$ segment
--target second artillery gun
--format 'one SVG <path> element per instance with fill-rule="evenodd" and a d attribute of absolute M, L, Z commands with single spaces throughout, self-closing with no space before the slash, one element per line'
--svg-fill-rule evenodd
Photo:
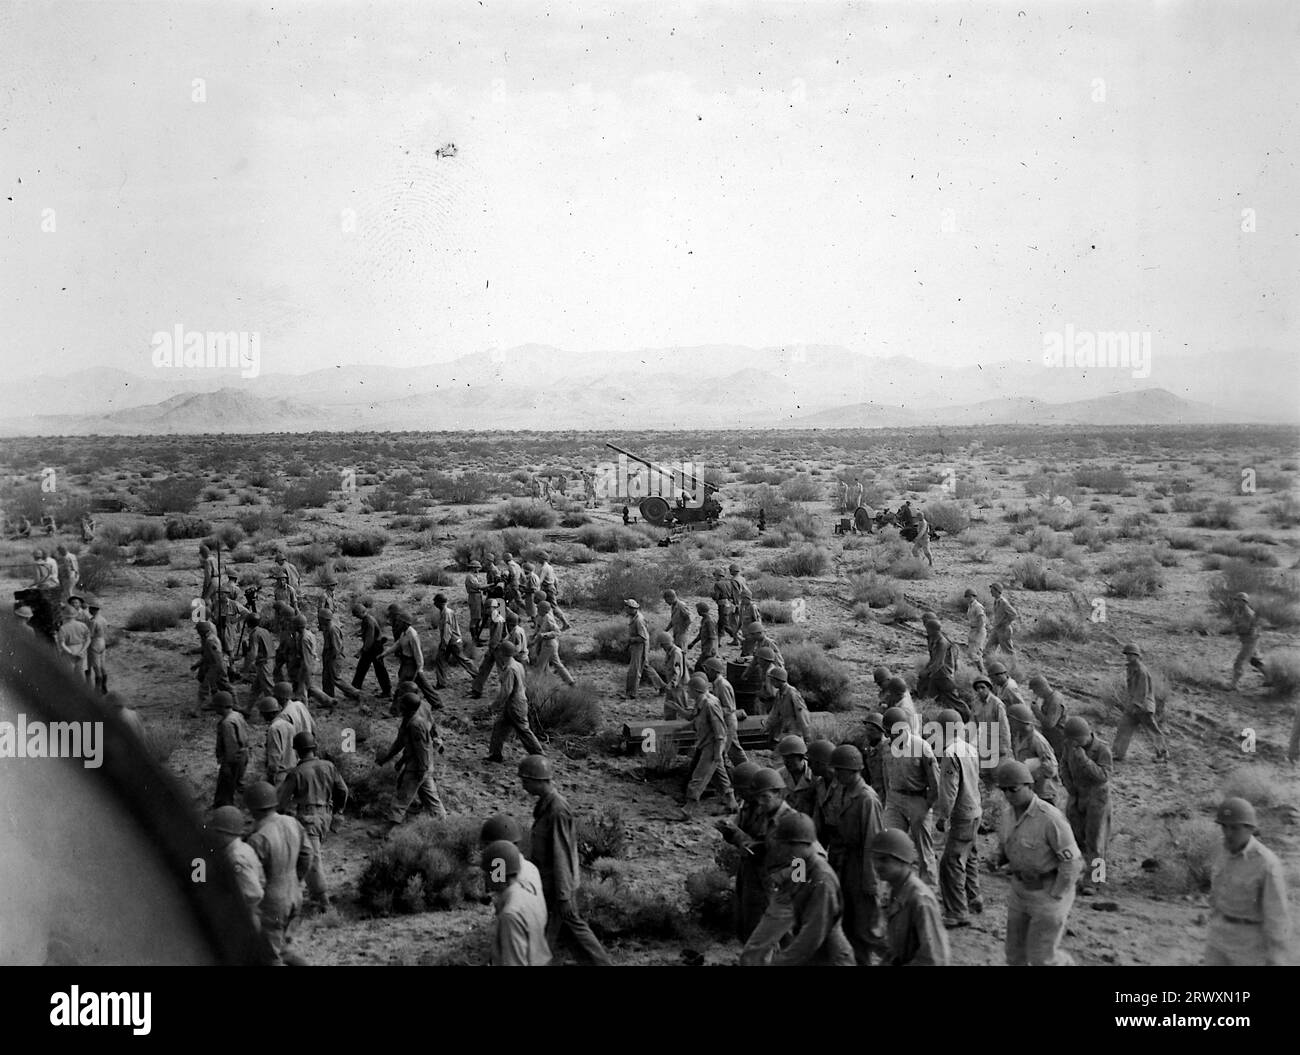
<path fill-rule="evenodd" d="M 649 493 L 639 499 L 637 508 L 643 521 L 653 525 L 665 527 L 700 524 L 715 526 L 722 513 L 722 507 L 716 496 L 720 491 L 719 486 L 698 478 L 682 469 L 675 470 L 660 466 L 610 443 L 604 445 L 632 461 L 646 467 L 662 479 L 673 481 L 667 497 L 659 493 Z M 702 502 L 686 501 L 686 484 L 692 485 L 691 496 L 698 496 L 702 493 Z M 680 491 L 676 491 L 675 481 L 681 479 Z"/>

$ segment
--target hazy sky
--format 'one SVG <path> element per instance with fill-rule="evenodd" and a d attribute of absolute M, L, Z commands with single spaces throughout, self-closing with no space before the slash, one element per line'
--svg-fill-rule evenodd
<path fill-rule="evenodd" d="M 146 371 L 155 330 L 259 331 L 263 371 L 302 371 L 351 361 L 409 365 L 533 341 L 586 351 L 723 342 L 765 345 L 802 341 L 960 362 L 1040 357 L 1044 329 L 1149 330 L 1161 354 L 1292 345 L 1300 265 L 1300 123 L 1297 119 L 1300 6 L 1293 3 L 946 3 L 555 4 L 500 2 L 221 3 L 4 5 L 0 10 L 1 354 L 7 372 L 62 372 L 100 364 Z M 1255 210 L 1256 232 L 1241 231 L 1246 208 Z"/>

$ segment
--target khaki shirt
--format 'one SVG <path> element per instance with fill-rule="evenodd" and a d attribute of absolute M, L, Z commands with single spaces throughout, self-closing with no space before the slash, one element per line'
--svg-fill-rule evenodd
<path fill-rule="evenodd" d="M 938 799 L 938 764 L 930 744 L 924 739 L 908 730 L 890 742 L 885 758 L 886 781 L 889 795 L 906 794 L 916 797 L 924 797 L 932 804 Z"/>
<path fill-rule="evenodd" d="M 939 795 L 935 810 L 935 818 L 959 822 L 970 821 L 983 815 L 979 776 L 979 757 L 975 746 L 964 740 L 957 740 L 945 746 L 940 767 Z"/>
<path fill-rule="evenodd" d="M 1126 705 L 1130 710 L 1151 713 L 1157 709 L 1153 681 L 1147 668 L 1139 660 L 1129 664 L 1126 673 Z"/>
<path fill-rule="evenodd" d="M 1097 802 L 1109 793 L 1109 780 L 1114 765 L 1109 747 L 1094 734 L 1087 746 L 1077 747 L 1067 741 L 1060 759 L 1060 772 L 1063 782 L 1071 797 L 1077 800 Z"/>
<path fill-rule="evenodd" d="M 540 891 L 534 891 L 523 885 L 522 874 L 513 879 L 503 892 L 496 896 L 496 917 L 493 929 L 488 964 L 494 966 L 546 966 L 553 957 L 545 936 L 548 916 L 545 900 Z"/>
<path fill-rule="evenodd" d="M 1224 848 L 1220 849 L 1213 868 L 1210 904 L 1215 917 L 1222 919 L 1230 917 L 1239 922 L 1243 920 L 1262 925 L 1265 942 L 1276 956 L 1283 958 L 1290 933 L 1290 925 L 1286 883 L 1280 861 L 1274 853 L 1253 836 L 1240 853 L 1231 854 Z"/>
<path fill-rule="evenodd" d="M 948 966 L 950 953 L 939 905 L 935 894 L 914 871 L 909 871 L 900 884 L 893 888 L 885 911 L 886 939 L 889 965 Z"/>
<path fill-rule="evenodd" d="M 278 790 L 280 808 L 287 811 L 291 805 L 298 810 L 304 807 L 323 808 L 331 811 L 343 809 L 348 795 L 348 788 L 334 764 L 326 759 L 314 758 L 300 763 L 290 772 Z"/>
<path fill-rule="evenodd" d="M 1013 874 L 1032 880 L 1058 870 L 1068 872 L 1073 881 L 1082 869 L 1081 855 L 1069 824 L 1059 809 L 1035 796 L 1019 819 L 1009 804 L 1003 806 L 999 828 L 999 835 L 1002 853 L 1010 863 Z"/>
<path fill-rule="evenodd" d="M 552 788 L 538 798 L 535 808 L 530 840 L 530 858 L 536 866 L 543 880 L 547 901 L 572 901 L 580 884 L 580 869 L 575 816 L 564 797 Z"/>
<path fill-rule="evenodd" d="M 305 874 L 310 861 L 310 852 L 302 826 L 297 819 L 278 813 L 270 813 L 262 819 L 257 828 L 247 839 L 247 844 L 255 853 L 261 865 L 265 879 L 265 888 L 260 908 L 262 919 L 282 927 L 288 911 L 302 904 L 301 876 Z"/>
<path fill-rule="evenodd" d="M 235 875 L 238 887 L 250 911 L 256 919 L 258 909 L 264 894 L 265 878 L 262 865 L 255 851 L 241 838 L 235 838 L 224 848 L 223 852 Z"/>
<path fill-rule="evenodd" d="M 293 723 L 282 714 L 274 719 L 268 728 L 265 741 L 265 758 L 266 780 L 273 785 L 277 785 L 294 765 L 294 756 L 292 741 L 295 731 Z"/>
<path fill-rule="evenodd" d="M 968 626 L 973 633 L 983 632 L 986 628 L 987 614 L 981 602 L 973 598 L 967 610 Z"/>
<path fill-rule="evenodd" d="M 1039 763 L 1037 767 L 1031 767 L 1034 780 L 1034 791 L 1042 800 L 1058 805 L 1064 805 L 1058 778 L 1059 772 L 1058 761 L 1052 748 L 1042 733 L 1030 727 L 1026 732 L 1012 741 L 1012 750 L 1016 761 L 1025 762 L 1035 758 Z"/>

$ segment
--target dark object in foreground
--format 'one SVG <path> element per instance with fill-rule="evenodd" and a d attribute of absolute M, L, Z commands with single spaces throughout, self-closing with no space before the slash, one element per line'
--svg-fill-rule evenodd
<path fill-rule="evenodd" d="M 622 749 L 629 754 L 657 752 L 661 754 L 690 751 L 695 747 L 696 735 L 692 723 L 686 720 L 654 721 L 627 723 L 622 726 Z M 763 718 L 755 716 L 745 718 L 738 722 L 739 743 L 746 748 L 770 748 L 774 742 L 765 727 Z"/>

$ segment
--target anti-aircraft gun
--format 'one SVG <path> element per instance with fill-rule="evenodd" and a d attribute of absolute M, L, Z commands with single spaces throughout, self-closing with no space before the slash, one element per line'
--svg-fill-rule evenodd
<path fill-rule="evenodd" d="M 698 478 L 684 470 L 661 466 L 610 443 L 604 445 L 632 461 L 648 468 L 654 475 L 647 494 L 637 502 L 641 519 L 647 523 L 664 527 L 700 524 L 714 526 L 722 514 L 722 507 L 716 496 L 721 492 L 719 486 Z M 669 494 L 655 493 L 654 479 L 670 481 Z M 692 487 L 688 497 L 686 486 L 688 482 Z"/>

